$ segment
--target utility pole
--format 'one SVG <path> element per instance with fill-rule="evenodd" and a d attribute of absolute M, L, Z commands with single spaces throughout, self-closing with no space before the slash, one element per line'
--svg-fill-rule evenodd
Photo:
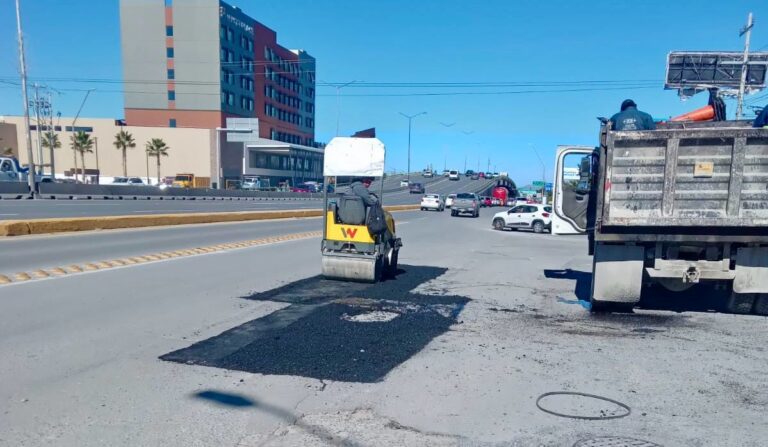
<path fill-rule="evenodd" d="M 49 134 L 52 138 L 55 135 L 54 130 L 54 122 L 53 117 L 54 115 L 52 101 L 52 95 L 50 91 L 48 93 L 48 104 L 50 116 Z M 54 149 L 53 141 L 50 141 L 49 152 L 51 177 L 52 181 L 55 181 L 55 174 L 56 176 L 54 157 Z"/>
<path fill-rule="evenodd" d="M 33 156 L 32 142 L 30 125 L 29 106 L 29 101 L 27 87 L 27 78 L 21 21 L 19 0 L 15 0 L 16 9 L 17 29 L 17 34 L 22 93 L 22 98 L 24 106 L 24 121 L 26 129 L 27 150 L 28 164 L 28 184 L 31 192 L 34 194 L 36 190 L 35 171 Z"/>
<path fill-rule="evenodd" d="M 100 184 L 100 177 L 99 162 L 98 141 L 98 137 L 94 137 L 94 145 L 96 162 L 97 178 L 97 184 Z"/>
<path fill-rule="evenodd" d="M 467 170 L 467 157 L 465 154 L 464 169 L 465 174 Z"/>
<path fill-rule="evenodd" d="M 545 205 L 547 204 L 546 195 L 546 166 L 535 147 L 532 145 L 530 145 L 541 164 L 542 168 L 542 183 L 543 181 L 542 190 L 542 204 Z"/>
<path fill-rule="evenodd" d="M 745 40 L 745 44 L 741 72 L 740 82 L 737 101 L 736 120 L 741 119 L 743 108 L 743 100 L 748 69 L 749 46 L 750 44 L 751 31 L 753 27 L 753 16 L 751 11 L 748 16 L 748 20 L 746 26 L 740 30 L 740 37 L 746 35 Z"/>
<path fill-rule="evenodd" d="M 408 149 L 407 172 L 407 180 L 410 185 L 410 177 L 411 169 L 410 165 L 411 161 L 411 140 L 412 120 L 417 117 L 423 115 L 427 114 L 427 112 L 421 112 L 413 115 L 409 115 L 399 112 L 403 116 L 408 119 Z"/>
<path fill-rule="evenodd" d="M 36 118 L 37 149 L 38 154 L 38 158 L 37 171 L 38 176 L 43 176 L 43 163 L 44 165 L 43 156 L 41 122 L 40 107 L 41 109 L 41 100 L 39 96 L 39 85 L 34 82 L 33 87 L 35 92 L 34 95 L 34 107 Z"/>

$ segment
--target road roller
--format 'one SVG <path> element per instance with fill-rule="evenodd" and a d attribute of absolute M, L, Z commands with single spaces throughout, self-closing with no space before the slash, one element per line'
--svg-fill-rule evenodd
<path fill-rule="evenodd" d="M 382 207 L 384 176 L 385 148 L 383 143 L 375 138 L 335 137 L 325 148 L 323 172 L 324 180 L 324 205 L 322 251 L 322 274 L 324 278 L 340 280 L 375 283 L 387 277 L 394 277 L 397 271 L 398 255 L 402 242 L 396 237 L 395 222 L 391 214 L 384 211 L 387 230 L 375 235 L 370 232 L 367 223 L 371 210 L 371 206 L 366 206 L 361 198 L 345 191 L 342 184 L 356 178 L 375 178 L 379 186 L 378 201 Z M 331 194 L 328 187 L 331 183 L 336 185 L 335 192 Z"/>

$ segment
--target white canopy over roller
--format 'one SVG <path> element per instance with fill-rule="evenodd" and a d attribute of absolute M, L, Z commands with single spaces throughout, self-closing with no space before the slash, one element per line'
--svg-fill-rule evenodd
<path fill-rule="evenodd" d="M 375 138 L 334 137 L 327 145 L 324 152 L 324 166 L 323 175 L 327 177 L 338 176 L 367 177 L 382 177 L 384 173 L 385 153 L 385 146 L 381 141 Z"/>

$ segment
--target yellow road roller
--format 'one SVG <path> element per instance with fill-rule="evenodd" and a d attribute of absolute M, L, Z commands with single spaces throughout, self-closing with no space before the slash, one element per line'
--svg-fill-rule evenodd
<path fill-rule="evenodd" d="M 373 235 L 369 229 L 372 206 L 382 206 L 384 176 L 385 146 L 379 139 L 371 138 L 336 137 L 326 146 L 324 154 L 324 218 L 322 248 L 322 274 L 325 278 L 351 281 L 370 282 L 377 282 L 386 277 L 393 277 L 397 271 L 398 253 L 402 243 L 396 236 L 394 220 L 389 212 L 383 212 L 386 223 L 386 230 Z M 367 206 L 360 197 L 343 191 L 344 187 L 339 186 L 355 178 L 378 178 L 379 191 L 378 198 L 379 205 Z M 329 184 L 335 184 L 337 189 L 331 194 L 328 190 Z"/>

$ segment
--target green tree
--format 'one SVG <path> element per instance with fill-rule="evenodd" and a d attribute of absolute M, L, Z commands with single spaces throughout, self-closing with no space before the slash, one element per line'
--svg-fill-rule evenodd
<path fill-rule="evenodd" d="M 115 135 L 115 140 L 113 144 L 117 149 L 122 151 L 123 176 L 127 177 L 127 149 L 137 147 L 133 137 L 131 133 L 122 130 Z"/>
<path fill-rule="evenodd" d="M 42 143 L 41 141 L 43 147 L 49 149 L 50 159 L 50 165 L 52 179 L 55 175 L 54 150 L 61 147 L 61 143 L 58 135 L 54 132 L 49 130 L 43 134 Z"/>
<path fill-rule="evenodd" d="M 94 143 L 89 134 L 83 131 L 79 131 L 70 138 L 71 146 L 75 153 L 80 155 L 82 174 L 82 181 L 84 181 L 85 171 L 85 153 L 93 153 L 93 147 Z M 74 166 L 77 172 L 77 164 Z M 75 157 L 75 164 L 78 161 Z M 76 174 L 75 177 L 77 179 Z"/>
<path fill-rule="evenodd" d="M 161 176 L 161 157 L 168 156 L 168 152 L 167 152 L 170 148 L 162 139 L 158 138 L 154 138 L 145 143 L 146 151 L 149 157 L 156 157 L 157 175 L 157 181 L 159 185 Z"/>

